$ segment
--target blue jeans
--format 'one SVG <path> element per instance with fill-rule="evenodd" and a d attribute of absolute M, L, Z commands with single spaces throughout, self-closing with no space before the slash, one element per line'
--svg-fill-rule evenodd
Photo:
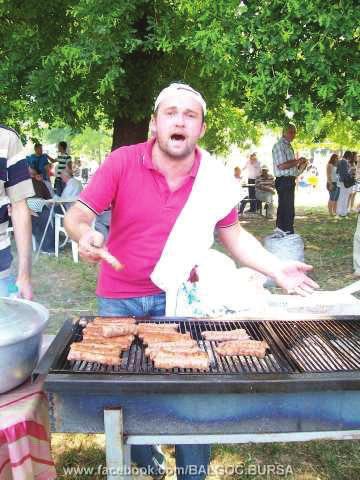
<path fill-rule="evenodd" d="M 163 316 L 165 313 L 165 294 L 159 294 L 157 295 L 140 297 L 123 299 L 115 299 L 98 297 L 98 307 L 99 315 L 106 316 Z M 175 449 L 176 465 L 180 472 L 185 472 L 177 475 L 178 480 L 202 480 L 207 476 L 203 473 L 195 474 L 186 473 L 186 468 L 187 464 L 198 468 L 191 468 L 200 472 L 206 471 L 210 460 L 210 445 L 176 445 Z M 136 446 L 131 447 L 131 455 L 132 459 L 139 467 L 152 468 L 156 468 L 157 464 L 162 464 L 163 458 L 156 446 Z"/>
<path fill-rule="evenodd" d="M 8 297 L 8 288 L 10 284 L 15 283 L 14 277 L 11 275 L 8 276 L 2 279 L 0 279 L 0 297 Z"/>

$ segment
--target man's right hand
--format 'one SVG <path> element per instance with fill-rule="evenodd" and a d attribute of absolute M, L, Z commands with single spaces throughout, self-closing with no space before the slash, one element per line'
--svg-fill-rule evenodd
<path fill-rule="evenodd" d="M 84 234 L 79 240 L 79 254 L 82 258 L 90 263 L 98 263 L 101 259 L 99 249 L 104 246 L 104 236 L 99 232 L 94 230 L 90 230 Z"/>

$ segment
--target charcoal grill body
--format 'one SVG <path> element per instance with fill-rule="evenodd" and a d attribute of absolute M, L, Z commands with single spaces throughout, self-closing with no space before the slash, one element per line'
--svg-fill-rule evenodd
<path fill-rule="evenodd" d="M 73 325 L 66 323 L 44 358 L 38 373 L 44 373 L 50 369 L 45 385 L 49 394 L 52 431 L 61 432 L 106 433 L 106 443 L 114 445 L 123 465 L 129 461 L 129 445 L 136 444 L 235 443 L 289 441 L 303 441 L 315 439 L 360 439 L 360 370 L 352 369 L 345 371 L 308 372 L 301 372 L 301 366 L 295 357 L 285 355 L 283 342 L 278 341 L 281 331 L 274 331 L 270 325 L 268 330 L 276 341 L 270 346 L 273 354 L 277 348 L 277 365 L 283 372 L 267 373 L 227 373 L 211 372 L 204 374 L 139 372 L 135 375 L 122 372 L 112 375 L 100 372 L 80 373 L 52 372 L 50 366 L 58 361 L 59 354 L 73 334 Z M 351 340 L 356 343 L 356 334 Z M 116 479 L 122 476 L 108 477 Z"/>

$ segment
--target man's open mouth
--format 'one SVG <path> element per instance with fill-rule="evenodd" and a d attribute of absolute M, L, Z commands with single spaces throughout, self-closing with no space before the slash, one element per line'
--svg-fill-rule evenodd
<path fill-rule="evenodd" d="M 174 135 L 170 135 L 172 136 L 170 137 L 172 141 L 183 141 L 185 140 L 185 136 L 180 134 L 172 134 Z"/>

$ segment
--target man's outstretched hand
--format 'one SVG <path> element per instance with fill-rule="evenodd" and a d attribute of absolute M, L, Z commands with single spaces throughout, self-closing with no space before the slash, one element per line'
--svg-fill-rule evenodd
<path fill-rule="evenodd" d="M 305 296 L 312 293 L 316 289 L 320 286 L 306 274 L 311 271 L 313 267 L 304 263 L 296 261 L 286 261 L 281 264 L 273 276 L 273 278 L 277 284 L 289 293 L 296 293 L 300 295 Z"/>

